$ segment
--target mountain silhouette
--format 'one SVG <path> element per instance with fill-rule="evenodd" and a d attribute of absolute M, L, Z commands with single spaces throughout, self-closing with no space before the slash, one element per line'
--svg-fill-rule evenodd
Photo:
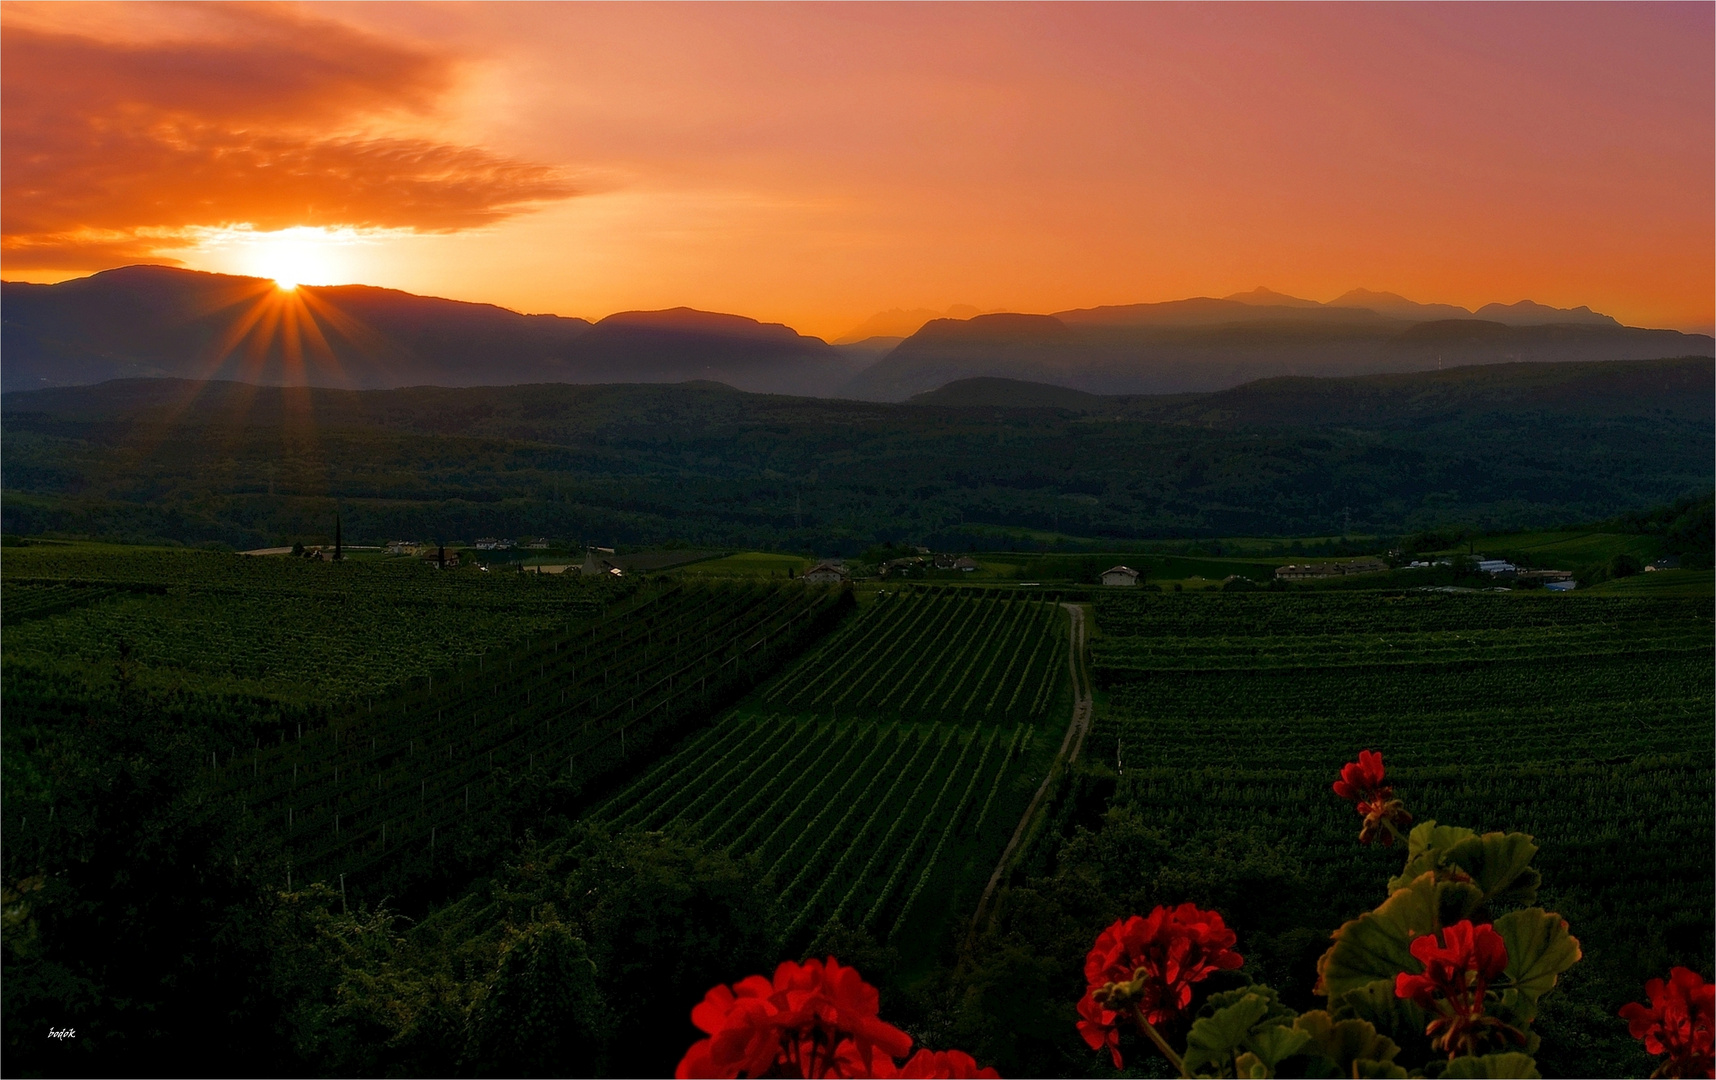
<path fill-rule="evenodd" d="M 942 318 L 967 319 L 979 315 L 981 310 L 971 305 L 957 304 L 941 311 L 923 308 L 909 310 L 897 308 L 877 313 L 857 326 L 832 340 L 835 345 L 846 345 L 859 343 L 868 339 L 894 337 L 902 339 L 916 332 L 929 321 Z"/>
<path fill-rule="evenodd" d="M 1512 304 L 1506 311 L 1515 324 L 1475 318 L 1416 320 L 1391 317 L 1370 308 L 1321 305 L 1250 303 L 1234 299 L 1195 298 L 1181 301 L 1072 310 L 1023 322 L 1025 316 L 985 316 L 965 322 L 941 320 L 929 324 L 845 385 L 843 395 L 866 400 L 902 401 L 957 381 L 983 377 L 1046 383 L 1097 394 L 1167 394 L 1216 391 L 1261 379 L 1288 376 L 1340 377 L 1503 363 L 1632 360 L 1716 353 L 1711 336 L 1627 327 L 1583 308 L 1570 311 Z M 1565 322 L 1535 321 L 1567 315 Z"/>
<path fill-rule="evenodd" d="M 1259 379 L 1296 375 L 1345 376 L 1528 361 L 1617 360 L 1712 354 L 1711 337 L 1626 327 L 1585 307 L 1558 309 L 1528 301 L 1486 305 L 1476 314 L 1452 305 L 1419 304 L 1392 293 L 1355 290 L 1324 304 L 1259 288 L 1229 296 L 1073 309 L 1050 314 L 996 313 L 930 318 L 903 340 L 876 334 L 837 347 L 777 323 L 687 308 L 618 312 L 595 323 L 361 285 L 280 289 L 270 280 L 139 264 L 52 285 L 0 283 L 0 370 L 7 390 L 88 384 L 131 377 L 237 380 L 256 384 L 349 388 L 715 381 L 749 392 L 900 401 L 966 378 L 1013 379 L 1103 394 L 1161 394 L 1216 391 Z M 915 319 L 928 310 L 879 314 Z"/>
<path fill-rule="evenodd" d="M 6 389 L 85 384 L 130 376 L 231 379 L 267 385 L 306 385 L 360 389 L 423 385 L 468 386 L 552 382 L 675 382 L 708 378 L 751 391 L 811 395 L 831 393 L 861 367 L 863 362 L 779 324 L 686 308 L 613 314 L 594 325 L 583 319 L 521 314 L 498 306 L 441 299 L 367 286 L 303 287 L 284 293 L 267 279 L 205 273 L 160 266 L 131 266 L 51 286 L 8 282 L 0 286 Z"/>

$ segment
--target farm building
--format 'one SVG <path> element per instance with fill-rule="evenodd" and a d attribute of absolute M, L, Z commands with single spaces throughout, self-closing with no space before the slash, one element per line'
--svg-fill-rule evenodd
<path fill-rule="evenodd" d="M 953 568 L 965 572 L 975 572 L 979 567 L 978 563 L 973 559 L 969 557 L 961 557 L 954 562 Z"/>
<path fill-rule="evenodd" d="M 580 570 L 583 576 L 601 576 L 606 575 L 616 577 L 625 576 L 622 568 L 612 561 L 598 556 L 597 552 L 604 549 L 591 548 L 587 550 L 586 558 Z"/>
<path fill-rule="evenodd" d="M 1106 586 L 1136 586 L 1141 575 L 1138 571 L 1123 565 L 1117 565 L 1104 572 L 1101 576 L 1102 584 Z"/>
<path fill-rule="evenodd" d="M 835 583 L 847 581 L 848 572 L 844 566 L 836 562 L 826 561 L 817 564 L 801 576 L 802 580 L 812 583 Z"/>
<path fill-rule="evenodd" d="M 1518 568 L 1509 561 L 1502 559 L 1486 559 L 1478 562 L 1477 567 L 1480 571 L 1491 575 L 1516 572 Z"/>
<path fill-rule="evenodd" d="M 1309 564 L 1291 564 L 1276 568 L 1275 577 L 1279 580 L 1315 580 L 1348 575 L 1380 572 L 1388 570 L 1387 564 L 1379 558 L 1365 558 L 1356 560 Z"/>

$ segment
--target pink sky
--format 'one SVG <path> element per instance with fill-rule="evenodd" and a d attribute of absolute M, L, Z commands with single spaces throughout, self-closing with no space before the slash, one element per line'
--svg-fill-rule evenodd
<path fill-rule="evenodd" d="M 681 304 L 759 316 L 832 338 L 881 309 L 968 305 L 1026 311 L 1232 293 L 1258 285 L 1323 300 L 1359 286 L 1474 307 L 1490 301 L 1588 305 L 1633 324 L 1709 331 L 1716 288 L 1716 33 L 1710 4 L 1167 5 L 44 5 L 4 3 L 2 265 L 8 279 L 55 280 L 136 261 L 374 285 L 586 317 Z"/>

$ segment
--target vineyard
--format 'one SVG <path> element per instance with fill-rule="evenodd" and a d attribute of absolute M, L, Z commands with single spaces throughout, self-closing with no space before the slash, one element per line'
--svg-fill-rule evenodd
<path fill-rule="evenodd" d="M 357 708 L 312 731 L 280 732 L 276 744 L 237 748 L 210 763 L 219 782 L 242 799 L 247 811 L 291 846 L 306 877 L 356 874 L 381 864 L 410 873 L 432 870 L 452 835 L 502 799 L 513 776 L 541 772 L 585 785 L 653 752 L 665 737 L 748 689 L 836 618 L 844 595 L 836 591 L 759 584 L 740 587 L 677 587 L 646 595 L 597 622 L 574 624 L 496 659 L 479 657 L 407 694 Z"/>
<path fill-rule="evenodd" d="M 972 903 L 1043 773 L 1064 726 L 1067 645 L 1064 615 L 1054 604 L 979 590 L 935 589 L 879 597 L 715 726 L 694 736 L 595 812 L 617 828 L 682 828 L 705 843 L 757 862 L 771 878 L 789 918 L 788 939 L 804 944 L 836 926 L 863 928 L 883 941 L 941 944 L 935 937 L 953 911 Z"/>
<path fill-rule="evenodd" d="M 1328 902 L 1333 923 L 1365 907 L 1366 896 L 1344 894 L 1338 882 L 1367 879 L 1396 856 L 1357 846 L 1352 809 L 1329 794 L 1332 767 L 1365 747 L 1382 752 L 1398 790 L 1416 816 L 1533 834 L 1546 880 L 1560 882 L 1559 910 L 1579 922 L 1597 970 L 1626 979 L 1676 956 L 1708 954 L 1713 896 L 1711 718 L 1715 707 L 1711 609 L 1707 600 L 1484 595 L 1102 596 L 1095 605 L 1103 638 L 1093 646 L 1093 671 L 1108 695 L 1086 751 L 1120 773 L 1113 801 L 1181 843 L 1220 833 L 1251 835 Z"/>
<path fill-rule="evenodd" d="M 571 576 L 436 571 L 413 560 L 357 561 L 337 564 L 195 551 L 67 545 L 7 549 L 2 604 L 8 678 L 45 670 L 104 680 L 124 641 L 144 683 L 190 692 L 235 694 L 324 707 L 391 695 L 486 651 L 501 651 L 596 615 L 634 589 L 627 581 L 584 580 Z"/>
<path fill-rule="evenodd" d="M 854 716 L 879 715 L 949 723 L 1037 723 L 1059 707 L 1066 663 L 1064 616 L 1053 603 L 988 590 L 941 588 L 879 596 L 870 608 L 795 666 L 761 695 L 758 705 L 786 713 Z"/>
<path fill-rule="evenodd" d="M 705 843 L 758 859 L 792 916 L 788 938 L 835 924 L 865 928 L 883 939 L 899 936 L 916 914 L 934 922 L 949 901 L 947 890 L 958 885 L 1015 823 L 1018 802 L 1011 782 L 1033 747 L 1033 729 L 1023 726 L 978 728 L 872 720 L 810 720 L 741 711 L 686 744 L 601 809 L 597 816 L 619 828 L 655 830 L 675 824 L 687 827 Z"/>

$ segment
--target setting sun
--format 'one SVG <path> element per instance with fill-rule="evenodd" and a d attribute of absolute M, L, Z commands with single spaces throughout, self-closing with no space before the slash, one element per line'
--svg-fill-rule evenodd
<path fill-rule="evenodd" d="M 210 263 L 230 272 L 271 279 L 280 291 L 294 291 L 301 285 L 332 285 L 352 280 L 356 276 L 349 257 L 355 246 L 367 238 L 357 230 L 314 227 L 297 227 L 274 231 L 260 231 L 245 227 L 207 230 L 196 247 Z"/>

